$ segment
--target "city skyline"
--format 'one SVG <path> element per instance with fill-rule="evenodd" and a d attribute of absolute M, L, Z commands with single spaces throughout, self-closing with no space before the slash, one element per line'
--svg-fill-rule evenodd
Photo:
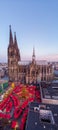
<path fill-rule="evenodd" d="M 27 59 L 32 59 L 33 46 L 35 47 L 35 51 L 36 59 L 38 60 L 42 59 L 41 60 L 57 61 L 58 59 L 58 25 L 58 9 L 57 4 L 58 6 L 58 1 L 52 0 L 51 1 L 49 0 L 45 1 L 47 0 L 42 1 L 44 0 L 39 1 L 41 0 L 36 0 L 36 3 L 35 0 L 29 0 L 27 3 L 27 0 L 23 1 L 24 0 L 16 1 L 12 0 L 8 1 L 6 0 L 4 4 L 4 0 L 2 0 L 0 3 L 0 37 L 0 49 L 1 47 L 0 54 L 0 62 L 6 62 L 7 60 L 7 50 L 9 42 L 9 25 L 11 24 L 13 36 L 15 31 L 16 32 L 17 40 L 20 51 L 21 57 L 22 60 Z"/>

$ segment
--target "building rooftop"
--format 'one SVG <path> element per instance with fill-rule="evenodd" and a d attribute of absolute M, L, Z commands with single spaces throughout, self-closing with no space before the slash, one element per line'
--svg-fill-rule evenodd
<path fill-rule="evenodd" d="M 21 65 L 28 65 L 32 62 L 30 61 L 19 61 L 18 64 Z"/>
<path fill-rule="evenodd" d="M 41 104 L 33 102 L 34 103 L 30 103 L 29 107 L 29 111 L 26 124 L 26 129 L 24 130 L 45 130 L 43 129 L 48 130 L 57 130 L 58 128 L 57 129 L 58 125 L 58 106 L 57 105 L 55 106 L 56 105 L 42 104 L 41 102 Z"/>
<path fill-rule="evenodd" d="M 36 61 L 37 65 L 48 65 L 48 62 L 45 60 L 38 60 L 40 61 Z"/>
<path fill-rule="evenodd" d="M 42 87 L 41 85 L 41 97 L 43 102 L 45 98 L 46 102 L 48 98 L 49 101 L 51 101 L 51 103 L 54 103 L 52 104 L 57 103 L 58 104 L 58 81 L 54 80 L 52 80 L 54 81 L 47 86 L 45 85 Z M 47 103 L 48 103 L 48 102 L 47 101 Z M 56 101 L 57 101 L 57 102 L 56 102 Z"/>
<path fill-rule="evenodd" d="M 44 60 L 40 60 L 42 61 L 36 61 L 36 64 L 39 65 L 48 65 L 48 62 Z M 21 65 L 28 65 L 33 62 L 31 61 L 19 61 L 18 64 Z"/>

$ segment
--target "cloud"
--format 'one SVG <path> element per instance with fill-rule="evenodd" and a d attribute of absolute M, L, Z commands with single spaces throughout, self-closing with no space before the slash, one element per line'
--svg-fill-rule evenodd
<path fill-rule="evenodd" d="M 58 54 L 48 54 L 50 55 L 46 55 L 38 57 L 39 58 L 42 60 L 54 61 L 58 61 Z"/>

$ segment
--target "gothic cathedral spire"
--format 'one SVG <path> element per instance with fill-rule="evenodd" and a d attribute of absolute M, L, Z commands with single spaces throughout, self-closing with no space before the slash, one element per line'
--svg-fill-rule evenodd
<path fill-rule="evenodd" d="M 12 34 L 11 25 L 8 27 L 10 28 L 9 35 L 9 46 L 12 46 L 13 44 L 13 38 Z"/>
<path fill-rule="evenodd" d="M 35 48 L 33 46 L 33 53 L 32 58 L 32 62 L 35 63 Z"/>
<path fill-rule="evenodd" d="M 18 47 L 16 35 L 16 32 L 14 32 L 14 48 L 15 48 L 18 60 L 19 62 L 21 60 L 20 56 L 20 52 Z"/>
<path fill-rule="evenodd" d="M 18 49 L 17 40 L 16 36 L 16 32 L 14 32 L 14 46 L 17 50 Z"/>
<path fill-rule="evenodd" d="M 33 46 L 33 55 L 35 58 L 35 48 Z"/>

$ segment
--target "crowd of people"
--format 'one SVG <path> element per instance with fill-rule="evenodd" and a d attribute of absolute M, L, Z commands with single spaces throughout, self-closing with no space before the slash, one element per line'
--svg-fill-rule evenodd
<path fill-rule="evenodd" d="M 37 90 L 36 86 L 30 85 L 27 86 L 27 85 L 20 84 L 20 85 L 13 87 L 13 91 L 11 91 L 11 93 L 5 98 L 4 99 L 0 104 L 0 119 L 4 118 L 4 119 L 8 118 L 6 119 L 10 120 L 11 124 L 11 128 L 15 128 L 18 127 L 19 129 L 20 130 L 24 130 L 24 128 L 25 126 L 28 113 L 28 107 L 29 103 L 34 101 L 41 102 L 40 92 L 41 91 Z"/>

